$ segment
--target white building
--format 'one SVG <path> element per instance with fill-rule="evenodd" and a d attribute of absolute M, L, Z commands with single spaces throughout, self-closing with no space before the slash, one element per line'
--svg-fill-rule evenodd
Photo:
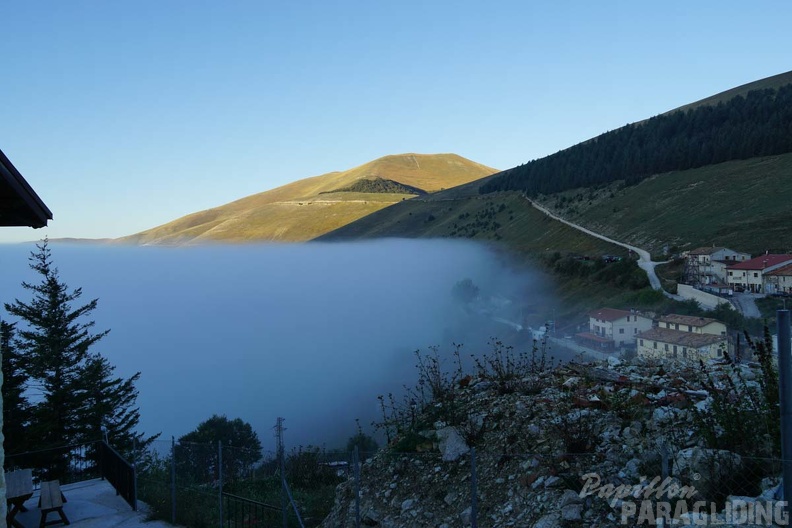
<path fill-rule="evenodd" d="M 577 337 L 583 344 L 597 348 L 617 348 L 625 346 L 631 347 L 635 345 L 635 338 L 639 333 L 652 328 L 652 320 L 634 311 L 621 310 L 609 308 L 603 308 L 589 313 L 589 327 L 588 332 L 578 333 Z"/>
<path fill-rule="evenodd" d="M 741 262 L 727 267 L 727 278 L 728 284 L 738 291 L 748 291 L 754 293 L 774 293 L 766 291 L 766 275 L 770 272 L 777 270 L 788 265 L 792 264 L 792 255 L 788 254 L 765 254 L 747 261 Z"/>

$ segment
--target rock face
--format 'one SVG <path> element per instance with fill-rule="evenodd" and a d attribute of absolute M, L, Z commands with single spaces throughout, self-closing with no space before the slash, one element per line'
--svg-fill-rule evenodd
<path fill-rule="evenodd" d="M 771 506 L 777 498 L 777 475 L 768 469 L 761 475 L 743 476 L 744 463 L 738 453 L 707 448 L 700 429 L 700 419 L 712 400 L 711 390 L 727 390 L 733 370 L 731 365 L 712 363 L 708 382 L 697 366 L 666 365 L 637 360 L 568 365 L 518 380 L 474 379 L 457 390 L 453 415 L 439 404 L 426 405 L 420 424 L 434 424 L 432 431 L 420 430 L 420 449 L 407 450 L 402 436 L 361 467 L 361 525 L 394 528 L 471 526 L 474 516 L 478 526 L 552 528 L 640 525 L 640 509 L 644 501 L 653 506 L 688 493 L 687 504 L 703 500 L 721 512 L 728 496 L 741 501 L 764 501 Z M 338 486 L 334 508 L 322 524 L 322 528 L 350 528 L 355 526 L 355 484 L 351 480 Z M 692 524 L 707 519 L 729 525 L 722 512 L 713 517 L 708 505 L 706 513 L 678 512 L 672 517 Z M 475 481 L 476 503 L 472 499 L 474 487 L 472 465 L 476 467 Z M 752 370 L 742 378 L 753 380 L 757 373 Z M 433 448 L 425 448 L 428 437 Z"/>

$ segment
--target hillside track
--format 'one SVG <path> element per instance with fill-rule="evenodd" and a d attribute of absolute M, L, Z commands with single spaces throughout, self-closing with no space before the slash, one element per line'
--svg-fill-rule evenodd
<path fill-rule="evenodd" d="M 652 288 L 662 292 L 666 297 L 677 300 L 684 300 L 682 297 L 665 291 L 662 287 L 661 282 L 655 271 L 655 267 L 659 264 L 664 264 L 669 261 L 656 262 L 651 260 L 651 256 L 648 251 L 613 239 L 567 220 L 554 214 L 546 208 L 527 197 L 523 196 L 533 207 L 549 217 L 596 238 L 625 248 L 635 253 L 639 256 L 638 265 L 646 273 Z"/>

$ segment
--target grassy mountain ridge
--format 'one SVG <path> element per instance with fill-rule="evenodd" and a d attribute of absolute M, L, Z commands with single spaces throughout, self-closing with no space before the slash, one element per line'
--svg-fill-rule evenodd
<path fill-rule="evenodd" d="M 685 111 L 707 105 L 717 105 L 718 103 L 725 102 L 739 95 L 744 97 L 751 91 L 758 90 L 771 89 L 775 90 L 784 85 L 792 83 L 792 71 L 779 74 L 741 85 L 736 87 L 674 109 L 665 113 L 672 113 L 678 111 Z"/>
<path fill-rule="evenodd" d="M 345 171 L 338 171 L 304 179 L 267 191 L 249 196 L 218 207 L 194 213 L 157 227 L 117 240 L 123 243 L 146 244 L 174 244 L 219 241 L 231 242 L 270 241 L 305 241 L 319 236 L 390 205 L 413 197 L 414 194 L 370 192 L 338 192 L 339 189 L 350 188 L 361 180 L 381 179 L 394 181 L 408 189 L 415 188 L 430 192 L 466 183 L 491 174 L 496 170 L 452 154 L 403 154 L 387 156 Z"/>

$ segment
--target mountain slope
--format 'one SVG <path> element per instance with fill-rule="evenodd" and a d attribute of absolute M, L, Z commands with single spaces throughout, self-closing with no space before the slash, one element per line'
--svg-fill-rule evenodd
<path fill-rule="evenodd" d="M 540 196 L 538 200 L 561 216 L 619 241 L 626 242 L 658 254 L 666 250 L 673 252 L 714 244 L 753 253 L 792 251 L 792 218 L 788 205 L 792 199 L 792 152 L 708 165 L 697 168 L 655 174 L 631 185 L 621 181 L 576 188 Z M 620 283 L 594 284 L 590 278 L 576 275 L 581 254 L 591 257 L 609 254 L 626 256 L 626 252 L 567 227 L 533 209 L 520 190 L 503 190 L 481 195 L 481 190 L 510 171 L 505 171 L 458 187 L 398 204 L 375 213 L 319 238 L 327 241 L 384 237 L 452 237 L 495 242 L 528 259 L 541 261 L 557 272 L 564 295 L 563 302 L 578 308 L 592 308 L 591 304 L 649 308 L 650 297 L 638 298 L 629 293 L 640 285 L 629 277 Z M 785 74 L 726 92 L 741 95 L 750 87 L 769 88 L 767 82 L 783 82 L 792 74 Z M 667 276 L 667 286 L 672 286 L 674 274 Z"/>
<path fill-rule="evenodd" d="M 118 240 L 125 243 L 148 244 L 175 244 L 211 241 L 243 242 L 264 240 L 275 241 L 302 241 L 312 239 L 395 203 L 412 198 L 414 194 L 405 194 L 374 192 L 336 192 L 359 185 L 361 180 L 391 180 L 410 188 L 433 192 L 469 182 L 491 174 L 496 170 L 452 154 L 423 155 L 419 154 L 405 154 L 384 157 L 346 171 L 330 173 L 297 181 L 272 190 L 249 196 L 222 206 L 194 213 L 165 224 Z"/>

